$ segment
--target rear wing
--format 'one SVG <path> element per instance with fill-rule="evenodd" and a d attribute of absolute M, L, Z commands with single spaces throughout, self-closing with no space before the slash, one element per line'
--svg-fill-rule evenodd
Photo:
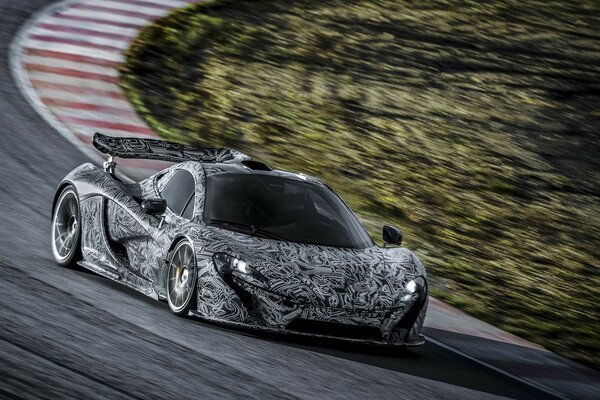
<path fill-rule="evenodd" d="M 109 155 L 109 162 L 112 162 L 111 157 L 117 157 L 135 159 L 145 159 L 158 160 L 178 163 L 187 161 L 210 162 L 214 163 L 221 162 L 238 162 L 251 159 L 250 157 L 238 151 L 227 148 L 204 148 L 191 146 L 178 143 L 146 138 L 125 138 L 108 136 L 97 132 L 93 137 L 93 145 L 101 152 Z"/>

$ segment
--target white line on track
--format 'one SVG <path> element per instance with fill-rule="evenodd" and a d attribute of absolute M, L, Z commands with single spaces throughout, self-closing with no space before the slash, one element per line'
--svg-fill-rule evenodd
<path fill-rule="evenodd" d="M 77 21 L 75 20 L 64 19 L 53 17 L 46 17 L 42 22 L 49 24 L 58 25 L 70 28 L 83 28 L 89 30 L 126 36 L 135 37 L 139 33 L 137 29 L 121 27 L 109 24 Z"/>
<path fill-rule="evenodd" d="M 174 9 L 175 8 L 184 7 L 190 4 L 190 2 L 175 0 L 140 0 L 146 3 L 153 3 L 160 6 L 169 6 L 173 8 Z M 134 1 L 124 0 L 121 1 L 123 2 L 133 4 L 138 4 Z"/>
<path fill-rule="evenodd" d="M 557 392 L 547 387 L 527 379 L 513 374 L 501 368 L 492 365 L 452 346 L 447 344 L 428 335 L 426 335 L 426 340 L 436 345 L 476 363 L 495 372 L 528 386 L 533 387 L 545 393 L 562 400 L 569 400 L 568 398 Z"/>
<path fill-rule="evenodd" d="M 28 48 L 61 52 L 70 54 L 79 55 L 122 63 L 124 61 L 124 57 L 123 53 L 115 51 L 110 51 L 83 46 L 50 42 L 28 39 L 22 43 L 23 47 Z"/>
<path fill-rule="evenodd" d="M 83 42 L 97 45 L 110 46 L 115 47 L 122 50 L 126 50 L 128 48 L 131 39 L 123 40 L 106 38 L 92 35 L 73 32 L 68 32 L 52 30 L 40 28 L 34 28 L 30 34 L 33 35 L 40 35 L 54 38 L 58 38 Z"/>
<path fill-rule="evenodd" d="M 125 2 L 119 2 L 107 0 L 97 1 L 98 2 L 88 3 L 93 5 L 100 6 L 110 8 L 117 10 L 136 12 L 142 13 L 158 17 L 161 16 L 166 15 L 169 11 L 159 8 L 154 8 L 142 6 Z"/>
<path fill-rule="evenodd" d="M 95 121 L 107 122 L 114 121 L 117 123 L 134 126 L 141 128 L 146 128 L 145 124 L 134 114 L 133 116 L 119 116 L 117 117 L 113 114 L 100 111 L 76 109 L 67 108 L 58 106 L 51 107 L 51 110 L 59 117 L 73 117 Z M 131 133 L 130 131 L 129 135 L 134 135 L 137 133 Z"/>
<path fill-rule="evenodd" d="M 98 19 L 117 22 L 137 25 L 141 28 L 149 23 L 149 20 L 129 16 L 125 16 L 107 12 L 72 8 L 65 11 L 61 14 Z"/>

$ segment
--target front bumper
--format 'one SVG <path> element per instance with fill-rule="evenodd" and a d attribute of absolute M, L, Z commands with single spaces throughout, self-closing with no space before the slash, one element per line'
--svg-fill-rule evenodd
<path fill-rule="evenodd" d="M 263 325 L 245 323 L 222 319 L 207 317 L 192 310 L 191 315 L 206 321 L 233 328 L 249 331 L 289 336 L 308 337 L 322 339 L 332 340 L 363 345 L 394 347 L 414 347 L 422 345 L 426 342 L 423 334 L 419 334 L 410 340 L 403 340 L 391 341 L 382 339 L 353 337 L 349 337 L 341 335 L 330 335 L 323 333 L 308 332 L 303 330 L 299 330 L 287 328 L 279 328 Z"/>
<path fill-rule="evenodd" d="M 381 310 L 363 310 L 329 307 L 318 307 L 307 304 L 298 304 L 279 295 L 236 280 L 240 288 L 249 295 L 244 302 L 246 307 L 250 312 L 248 320 L 244 322 L 207 318 L 212 321 L 254 330 L 329 339 L 333 339 L 366 344 L 400 346 L 421 346 L 425 341 L 421 331 L 427 308 L 427 292 L 426 288 L 416 292 L 411 298 L 393 309 Z"/>

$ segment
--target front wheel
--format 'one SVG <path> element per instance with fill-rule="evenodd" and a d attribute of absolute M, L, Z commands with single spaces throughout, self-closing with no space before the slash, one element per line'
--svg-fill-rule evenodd
<path fill-rule="evenodd" d="M 191 243 L 187 240 L 182 240 L 176 245 L 169 258 L 169 263 L 167 279 L 167 298 L 170 309 L 176 314 L 185 317 L 196 304 L 196 261 L 194 251 Z"/>
<path fill-rule="evenodd" d="M 79 205 L 79 200 L 76 192 L 73 186 L 69 185 L 64 188 L 61 193 L 56 204 L 52 218 L 52 247 L 54 259 L 59 265 L 72 267 L 82 259 L 81 248 L 81 229 Z"/>

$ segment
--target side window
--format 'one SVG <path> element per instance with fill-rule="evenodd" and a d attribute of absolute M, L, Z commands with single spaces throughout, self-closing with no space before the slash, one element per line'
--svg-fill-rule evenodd
<path fill-rule="evenodd" d="M 185 207 L 182 214 L 182 217 L 189 220 L 192 219 L 193 215 L 194 203 L 195 197 L 193 194 L 192 196 Z"/>
<path fill-rule="evenodd" d="M 195 185 L 194 178 L 191 173 L 185 170 L 177 170 L 166 184 L 161 192 L 161 197 L 165 199 L 169 208 L 176 214 L 188 219 L 192 218 L 195 193 Z"/>

